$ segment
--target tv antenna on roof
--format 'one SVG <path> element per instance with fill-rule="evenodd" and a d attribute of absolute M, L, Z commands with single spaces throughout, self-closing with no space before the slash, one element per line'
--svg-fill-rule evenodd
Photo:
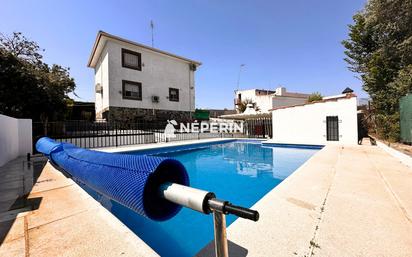
<path fill-rule="evenodd" d="M 150 22 L 151 31 L 151 35 L 152 47 L 154 47 L 154 23 L 152 19 Z"/>
<path fill-rule="evenodd" d="M 240 78 L 241 70 L 242 72 L 242 67 L 246 66 L 244 65 L 246 64 L 240 64 L 239 68 L 238 77 L 237 83 L 237 87 L 236 91 L 239 91 Z"/>

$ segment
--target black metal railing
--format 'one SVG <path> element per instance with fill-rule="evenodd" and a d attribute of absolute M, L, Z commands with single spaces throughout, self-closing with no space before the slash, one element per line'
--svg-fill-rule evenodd
<path fill-rule="evenodd" d="M 244 123 L 244 134 L 248 136 L 248 137 L 263 138 L 272 138 L 273 134 L 272 133 L 272 118 L 268 117 L 264 117 L 266 118 L 247 119 Z"/>
<path fill-rule="evenodd" d="M 35 144 L 40 137 L 47 136 L 60 142 L 65 142 L 86 148 L 116 147 L 127 145 L 132 145 L 165 142 L 188 140 L 194 140 L 212 138 L 228 138 L 249 137 L 251 138 L 271 136 L 271 122 L 267 119 L 259 119 L 257 120 L 247 120 L 244 124 L 244 131 L 239 133 L 214 133 L 182 132 L 175 129 L 173 138 L 166 136 L 165 131 L 167 121 L 158 121 L 154 122 L 144 121 L 133 123 L 105 122 L 75 121 L 47 122 L 49 123 L 33 122 L 33 144 Z M 36 152 L 34 146 L 33 151 Z"/>
<path fill-rule="evenodd" d="M 33 122 L 33 142 L 35 143 L 40 137 L 47 136 L 61 142 L 66 142 L 74 144 L 81 147 L 91 148 L 117 146 L 133 144 L 151 143 L 155 142 L 155 137 L 156 127 L 153 126 L 149 128 L 145 123 L 131 123 L 125 124 L 102 122 L 74 121 L 67 121 L 65 122 L 50 122 L 45 124 L 43 123 Z"/>
<path fill-rule="evenodd" d="M 33 144 L 35 144 L 40 137 L 47 136 L 60 142 L 65 142 L 86 148 L 115 147 L 126 145 L 132 145 L 153 143 L 186 140 L 192 140 L 208 138 L 236 137 L 236 134 L 208 133 L 189 133 L 177 131 L 174 132 L 174 137 L 167 137 L 164 132 L 167 122 L 146 122 L 128 123 L 106 122 L 70 121 L 62 122 L 49 122 L 45 124 L 40 122 L 33 122 Z M 34 146 L 33 151 L 36 152 Z"/>

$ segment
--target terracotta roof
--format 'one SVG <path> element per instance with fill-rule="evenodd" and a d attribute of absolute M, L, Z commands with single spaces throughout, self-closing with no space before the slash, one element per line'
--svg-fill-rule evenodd
<path fill-rule="evenodd" d="M 119 41 L 139 47 L 152 51 L 182 60 L 197 65 L 195 66 L 200 66 L 201 62 L 182 57 L 165 51 L 161 50 L 148 46 L 129 40 L 110 34 L 103 31 L 99 31 L 96 38 L 88 63 L 87 67 L 93 67 L 94 65 L 92 64 L 94 57 L 95 54 L 101 39 L 103 37 L 117 41 Z"/>
<path fill-rule="evenodd" d="M 286 106 L 274 108 L 270 110 L 270 111 L 282 109 L 297 107 L 302 106 L 314 104 L 318 103 L 333 102 L 334 102 L 340 99 L 349 99 L 353 97 L 356 97 L 356 95 L 352 93 L 349 93 L 345 95 L 340 97 L 326 99 L 324 100 L 315 101 L 307 103 L 294 105 L 290 106 Z"/>

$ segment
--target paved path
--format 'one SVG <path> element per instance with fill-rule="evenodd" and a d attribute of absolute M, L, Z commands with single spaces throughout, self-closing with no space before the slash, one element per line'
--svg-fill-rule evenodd
<path fill-rule="evenodd" d="M 154 251 L 103 207 L 71 180 L 48 164 L 43 168 L 44 162 L 37 163 L 37 169 L 27 168 L 27 163 L 23 164 L 23 159 L 17 159 L 0 168 L 0 225 L 0 257 L 19 256 L 26 257 L 85 256 L 120 256 L 124 257 L 153 256 L 158 256 Z M 24 195 L 25 187 L 30 194 Z M 26 181 L 26 187 L 24 185 L 23 181 Z"/>
<path fill-rule="evenodd" d="M 230 252 L 236 256 L 337 256 L 341 257 L 350 256 L 412 256 L 412 170 L 376 146 L 354 146 L 348 147 L 326 146 L 298 170 L 254 206 L 260 213 L 261 219 L 256 223 L 239 219 L 228 228 L 228 238 L 232 241 L 229 245 Z M 213 250 L 209 244 L 199 256 L 213 256 Z"/>

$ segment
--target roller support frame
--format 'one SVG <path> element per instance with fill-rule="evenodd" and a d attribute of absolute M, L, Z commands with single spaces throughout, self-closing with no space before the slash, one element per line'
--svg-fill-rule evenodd
<path fill-rule="evenodd" d="M 167 200 L 172 202 L 205 214 L 213 213 L 214 225 L 215 251 L 216 257 L 228 257 L 228 247 L 226 231 L 226 219 L 225 214 L 232 214 L 242 218 L 249 219 L 255 221 L 259 220 L 259 214 L 257 211 L 242 207 L 233 205 L 227 201 L 217 199 L 214 193 L 181 185 L 173 183 L 164 183 L 159 190 L 159 196 Z"/>

